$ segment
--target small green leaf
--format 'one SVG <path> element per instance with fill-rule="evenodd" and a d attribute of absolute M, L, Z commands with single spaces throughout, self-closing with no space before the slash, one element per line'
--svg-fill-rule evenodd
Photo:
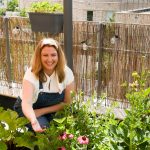
<path fill-rule="evenodd" d="M 0 150 L 7 150 L 7 146 L 4 142 L 0 141 Z"/>
<path fill-rule="evenodd" d="M 60 124 L 62 124 L 66 119 L 66 117 L 62 118 L 57 118 L 53 119 L 54 121 Z"/>

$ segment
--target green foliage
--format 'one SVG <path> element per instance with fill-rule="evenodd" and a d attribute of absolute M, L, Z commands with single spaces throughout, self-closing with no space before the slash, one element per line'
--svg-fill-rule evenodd
<path fill-rule="evenodd" d="M 114 141 L 112 141 L 112 146 L 114 149 L 118 146 L 120 146 L 124 148 L 124 149 L 135 150 L 135 149 L 142 150 L 148 150 L 150 147 L 150 87 L 146 88 L 146 84 L 150 77 L 150 72 L 143 72 L 140 76 L 137 72 L 133 72 L 132 77 L 133 75 L 134 80 L 133 83 L 129 83 L 129 91 L 126 95 L 127 98 L 130 103 L 130 107 L 127 111 L 126 109 L 126 114 L 127 114 L 125 118 L 119 125 L 111 126 L 111 130 L 109 131 L 113 134 Z"/>
<path fill-rule="evenodd" d="M 59 12 L 60 13 L 61 12 L 62 14 L 63 10 L 63 6 L 61 4 L 57 3 L 52 4 L 48 2 L 44 1 L 40 2 L 33 2 L 30 7 L 29 10 L 29 11 L 34 12 L 42 12 L 51 13 L 55 13 Z"/>
<path fill-rule="evenodd" d="M 0 16 L 4 16 L 6 11 L 6 9 L 4 8 L 0 8 Z"/>
<path fill-rule="evenodd" d="M 93 103 L 93 99 L 94 97 L 88 100 L 84 103 L 83 102 L 83 94 L 82 91 L 78 97 L 73 97 L 73 102 L 71 106 L 66 106 L 66 108 L 62 111 L 58 112 L 53 120 L 50 124 L 50 128 L 47 129 L 43 135 L 42 133 L 42 139 L 47 144 L 43 145 L 45 147 L 41 147 L 43 142 L 40 139 L 37 143 L 37 147 L 40 149 L 47 149 L 52 146 L 55 150 L 56 148 L 64 146 L 66 149 L 73 150 L 85 148 L 86 149 L 109 149 L 109 143 L 110 139 L 109 130 L 109 126 L 112 124 L 117 125 L 119 121 L 115 120 L 115 119 L 111 109 L 109 109 L 107 113 L 104 115 L 97 115 L 94 109 L 90 110 L 89 110 L 92 103 Z M 80 144 L 78 141 L 78 137 L 81 137 L 79 136 L 84 136 L 88 138 L 90 142 L 87 144 Z M 69 135 L 73 135 L 73 138 L 70 138 Z M 64 139 L 62 138 L 61 140 L 60 136 L 64 137 Z M 46 140 L 49 139 L 48 141 Z"/>
<path fill-rule="evenodd" d="M 16 11 L 18 7 L 18 0 L 12 0 L 8 2 L 7 9 L 9 11 Z"/>
<path fill-rule="evenodd" d="M 54 117 L 53 121 L 50 122 L 50 128 L 47 128 L 44 133 L 34 133 L 27 131 L 24 125 L 29 122 L 24 118 L 19 118 L 15 111 L 8 110 L 6 111 L 0 108 L 0 149 L 6 150 L 10 144 L 14 144 L 17 147 L 26 147 L 32 150 L 36 149 L 43 150 L 48 150 L 52 147 L 53 149 L 57 149 L 63 147 L 67 150 L 76 150 L 80 149 L 89 150 L 149 150 L 150 148 L 150 87 L 145 86 L 149 80 L 149 73 L 145 72 L 140 75 L 133 71 L 133 83 L 128 83 L 129 91 L 125 94 L 130 103 L 130 108 L 126 110 L 126 117 L 121 121 L 116 119 L 113 110 L 116 106 L 115 102 L 111 107 L 107 108 L 106 114 L 96 114 L 97 106 L 101 107 L 101 102 L 104 100 L 99 100 L 99 104 L 93 107 L 94 100 L 96 97 L 94 96 L 83 102 L 83 92 L 81 92 L 77 95 L 72 92 L 72 97 L 73 101 L 71 105 L 64 108 L 64 110 L 58 112 Z M 82 139 L 87 140 L 86 143 L 82 143 L 79 141 L 79 137 L 82 137 Z M 6 128 L 6 124 L 9 126 Z"/>
<path fill-rule="evenodd" d="M 29 122 L 24 118 L 18 118 L 18 117 L 17 113 L 9 109 L 8 110 L 4 110 L 4 109 L 0 107 L 0 140 L 1 138 L 0 143 L 0 148 L 6 150 L 9 144 L 11 143 L 15 144 L 15 140 L 18 136 L 20 137 L 23 133 L 27 132 L 27 128 L 26 130 L 25 125 L 26 124 Z"/>
<path fill-rule="evenodd" d="M 27 13 L 25 8 L 23 9 L 21 9 L 20 12 L 20 16 L 23 17 L 27 17 Z"/>
<path fill-rule="evenodd" d="M 18 147 L 25 147 L 31 149 L 29 150 L 34 150 L 35 144 L 36 146 L 35 141 L 37 140 L 34 134 L 34 133 L 27 131 L 29 132 L 25 132 L 21 134 L 19 135 L 21 136 L 17 136 L 14 140 L 14 142 L 17 146 Z"/>

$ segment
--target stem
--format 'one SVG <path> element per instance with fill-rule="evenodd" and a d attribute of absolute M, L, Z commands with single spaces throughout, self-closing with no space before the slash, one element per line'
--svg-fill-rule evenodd
<path fill-rule="evenodd" d="M 133 131 L 131 126 L 130 131 L 130 141 L 129 150 L 132 150 L 132 141 L 133 137 L 132 132 Z"/>
<path fill-rule="evenodd" d="M 133 127 L 132 127 L 135 122 L 134 121 L 134 116 L 135 118 L 134 113 L 134 107 L 130 108 L 132 109 L 131 112 L 132 110 L 131 119 L 130 132 L 130 141 L 129 150 L 132 150 L 133 148 L 133 143 L 132 145 L 133 137 Z"/>

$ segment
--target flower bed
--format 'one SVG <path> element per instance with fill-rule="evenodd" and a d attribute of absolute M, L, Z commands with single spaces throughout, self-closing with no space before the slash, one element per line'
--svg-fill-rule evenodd
<path fill-rule="evenodd" d="M 127 149 L 132 150 L 138 149 L 139 150 L 148 150 L 150 145 L 150 128 L 149 124 L 150 116 L 150 96 L 150 87 L 145 88 L 146 82 L 149 78 L 149 75 L 141 74 L 146 78 L 142 79 L 137 73 L 133 73 L 134 82 L 129 84 L 129 92 L 127 92 L 126 96 L 130 103 L 130 109 L 127 109 L 125 118 L 121 121 L 116 119 L 113 110 L 116 106 L 114 103 L 110 108 L 108 108 L 105 114 L 96 114 L 96 108 L 91 111 L 89 109 L 94 98 L 90 99 L 83 103 L 82 99 L 83 95 L 82 91 L 78 96 L 72 93 L 73 102 L 70 106 L 66 106 L 64 110 L 57 113 L 54 119 L 50 124 L 50 128 L 46 129 L 43 134 L 39 133 L 33 133 L 26 130 L 25 125 L 28 121 L 24 118 L 18 118 L 17 113 L 11 110 L 7 110 L 0 109 L 0 149 L 5 150 L 8 148 L 8 143 L 14 144 L 17 147 L 25 147 L 34 150 L 35 147 L 41 150 L 49 150 L 51 147 L 54 150 L 107 150 L 111 149 L 118 150 L 123 150 Z M 6 130 L 5 126 L 4 121 L 8 126 Z"/>

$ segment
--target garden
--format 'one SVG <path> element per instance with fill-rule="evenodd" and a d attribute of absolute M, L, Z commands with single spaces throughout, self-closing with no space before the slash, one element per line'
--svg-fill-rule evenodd
<path fill-rule="evenodd" d="M 84 93 L 82 91 L 77 95 L 73 92 L 71 93 L 73 102 L 72 102 L 71 106 L 66 106 L 64 110 L 56 114 L 54 118 L 50 123 L 50 128 L 48 128 L 42 133 L 35 133 L 28 131 L 25 125 L 29 122 L 24 118 L 19 118 L 16 112 L 9 109 L 5 110 L 2 108 L 0 108 L 0 149 L 5 150 L 9 149 L 11 150 L 15 149 L 48 150 L 89 150 L 149 150 L 150 146 L 150 105 L 150 87 L 146 88 L 146 84 L 150 77 L 150 71 L 146 71 L 139 74 L 136 72 L 132 72 L 133 82 L 131 83 L 126 83 L 121 86 L 128 87 L 126 95 L 126 99 L 131 103 L 129 108 L 125 110 L 126 114 L 125 118 L 122 120 L 116 119 L 113 110 L 118 105 L 115 101 L 111 106 L 106 108 L 107 109 L 106 113 L 102 114 L 97 114 L 97 109 L 100 109 L 102 103 L 105 98 L 105 94 L 95 105 L 94 101 L 96 97 L 94 95 L 88 99 L 83 100 Z"/>
<path fill-rule="evenodd" d="M 34 133 L 27 130 L 26 125 L 29 121 L 25 118 L 20 118 L 16 112 L 10 109 L 0 108 L 0 150 L 86 150 L 150 150 L 150 72 L 149 67 L 150 63 L 149 52 L 149 25 L 109 23 L 102 24 L 90 22 L 73 22 L 73 70 L 75 75 L 76 93 L 72 92 L 72 104 L 66 107 L 61 111 L 55 115 L 53 120 L 50 124 L 50 128 L 47 128 L 44 133 Z M 18 85 L 20 90 L 23 76 L 25 69 L 29 64 L 35 45 L 40 38 L 44 37 L 55 37 L 64 47 L 64 38 L 63 33 L 54 36 L 49 33 L 38 33 L 32 32 L 31 24 L 29 22 L 29 18 L 14 17 L 10 17 L 8 23 L 8 34 L 6 34 L 4 28 L 6 25 L 3 17 L 0 17 L 0 76 L 0 81 L 4 81 L 1 86 L 0 82 L 0 91 L 2 86 L 8 85 L 4 90 L 5 93 L 14 88 L 12 85 Z M 116 118 L 116 108 L 120 108 L 124 110 L 125 114 L 124 118 Z M 17 5 L 16 0 L 12 0 L 9 4 L 9 11 L 17 10 Z M 34 9 L 41 9 L 41 5 L 37 3 L 33 5 Z M 25 10 L 19 11 L 23 17 L 26 16 Z M 8 61 L 8 54 L 6 50 L 8 47 L 11 61 Z M 47 3 L 42 3 L 42 6 L 46 11 Z M 0 14 L 4 14 L 7 10 L 0 10 Z M 101 108 L 105 105 L 105 113 Z M 11 71 L 8 72 L 9 66 Z M 11 82 L 6 82 L 11 79 Z"/>

